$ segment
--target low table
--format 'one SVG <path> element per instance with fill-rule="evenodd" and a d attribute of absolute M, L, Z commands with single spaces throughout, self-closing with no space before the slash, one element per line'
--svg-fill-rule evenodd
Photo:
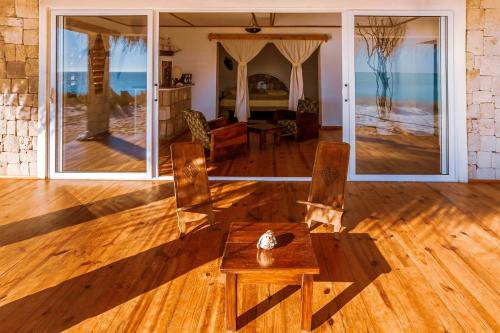
<path fill-rule="evenodd" d="M 258 123 L 254 124 L 247 124 L 248 143 L 250 143 L 250 133 L 255 133 L 259 135 L 259 147 L 261 150 L 266 142 L 266 138 L 268 134 L 272 134 L 274 137 L 274 143 L 278 146 L 280 142 L 281 130 L 278 126 L 272 124 L 266 123 Z"/>
<path fill-rule="evenodd" d="M 302 330 L 311 331 L 312 305 L 313 275 L 319 274 L 319 267 L 313 249 L 308 227 L 303 223 L 254 223 L 238 222 L 231 224 L 220 269 L 222 273 L 226 273 L 226 327 L 228 331 L 236 331 L 237 313 L 237 283 L 273 283 L 297 285 L 301 285 L 302 305 L 302 315 L 301 324 Z M 273 230 L 278 243 L 273 250 L 259 250 L 256 246 L 259 237 L 268 230 Z"/>

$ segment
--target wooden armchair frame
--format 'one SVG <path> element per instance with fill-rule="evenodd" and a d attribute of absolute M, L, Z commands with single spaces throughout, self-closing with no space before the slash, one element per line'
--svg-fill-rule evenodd
<path fill-rule="evenodd" d="M 312 175 L 312 180 L 307 201 L 298 200 L 298 203 L 307 205 L 307 212 L 305 218 L 305 222 L 311 227 L 313 221 L 333 225 L 334 232 L 337 233 L 341 231 L 342 223 L 342 217 L 344 213 L 344 193 L 348 169 L 350 145 L 346 143 L 334 142 L 323 142 L 319 142 L 316 152 Z"/>
<path fill-rule="evenodd" d="M 231 123 L 227 120 L 223 118 L 219 118 L 207 122 L 204 116 L 201 112 L 189 110 L 186 110 L 186 119 L 190 128 L 193 142 L 197 141 L 193 130 L 194 127 L 199 137 L 203 132 L 203 137 L 198 142 L 203 143 L 205 147 L 209 152 L 210 160 L 214 161 L 223 160 L 242 152 L 246 152 L 247 148 L 247 126 L 245 122 L 237 123 Z M 206 124 L 200 126 L 199 122 Z M 190 112 L 196 113 L 190 116 Z M 207 124 L 209 128 L 205 128 Z"/>
<path fill-rule="evenodd" d="M 280 109 L 275 111 L 273 122 L 275 124 L 277 124 L 279 120 L 294 120 L 297 126 L 296 140 L 301 141 L 320 137 L 319 136 L 319 131 L 320 127 L 319 122 L 319 115 L 315 113 L 304 112 L 300 112 Z"/>
<path fill-rule="evenodd" d="M 187 228 L 187 223 L 205 220 L 212 228 L 214 223 L 214 217 L 206 163 L 203 146 L 201 144 L 192 142 L 181 142 L 170 145 L 173 171 L 175 197 L 176 201 L 176 211 L 178 222 L 179 233 L 181 238 L 185 235 Z"/>
<path fill-rule="evenodd" d="M 221 118 L 216 119 L 208 122 L 210 129 L 209 136 L 210 134 L 210 160 L 215 161 L 226 159 L 239 153 L 246 152 L 247 148 L 247 142 L 248 138 L 247 133 L 247 124 L 243 122 L 237 123 L 230 123 L 227 119 Z"/>

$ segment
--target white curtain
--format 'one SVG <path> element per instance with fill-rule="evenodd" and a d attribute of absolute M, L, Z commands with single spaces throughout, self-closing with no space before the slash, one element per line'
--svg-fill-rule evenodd
<path fill-rule="evenodd" d="M 273 42 L 283 56 L 292 64 L 290 83 L 289 104 L 289 109 L 296 111 L 299 99 L 303 98 L 304 93 L 303 90 L 303 86 L 302 63 L 306 61 L 317 48 L 318 48 L 322 41 L 318 40 L 277 40 Z"/>
<path fill-rule="evenodd" d="M 262 49 L 266 45 L 267 41 L 263 40 L 222 40 L 221 43 L 230 56 L 234 58 L 238 62 L 237 83 L 236 97 L 235 114 L 240 122 L 245 122 L 248 120 L 249 110 L 249 97 L 247 77 L 247 63 L 253 59 Z"/>

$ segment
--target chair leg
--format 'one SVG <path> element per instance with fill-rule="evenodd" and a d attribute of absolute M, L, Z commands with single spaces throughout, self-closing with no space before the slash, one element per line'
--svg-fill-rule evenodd
<path fill-rule="evenodd" d="M 343 212 L 335 212 L 334 217 L 331 222 L 331 223 L 333 226 L 333 230 L 334 236 L 336 239 L 340 239 L 340 233 L 342 229 L 342 220 Z"/>
<path fill-rule="evenodd" d="M 179 230 L 179 237 L 180 239 L 184 238 L 186 231 L 186 224 L 183 220 L 179 211 L 177 211 L 178 226 Z"/>
<path fill-rule="evenodd" d="M 210 229 L 213 230 L 219 230 L 219 229 L 215 223 L 215 218 L 214 214 L 212 210 L 209 210 L 211 211 L 207 213 L 207 218 L 209 225 Z"/>

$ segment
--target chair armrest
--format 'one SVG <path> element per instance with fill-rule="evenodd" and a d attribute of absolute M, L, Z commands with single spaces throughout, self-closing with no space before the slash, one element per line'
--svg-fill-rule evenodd
<path fill-rule="evenodd" d="M 246 151 L 248 138 L 247 133 L 247 125 L 245 122 L 241 122 L 215 129 L 209 132 L 210 134 L 210 160 L 221 160 L 240 151 Z"/>
<path fill-rule="evenodd" d="M 220 117 L 214 120 L 208 121 L 208 124 L 211 130 L 215 129 L 228 125 L 229 123 L 226 118 Z"/>
<path fill-rule="evenodd" d="M 328 205 L 326 205 L 318 203 L 314 203 L 309 201 L 297 200 L 297 203 L 315 207 L 315 208 L 319 208 L 332 210 L 340 212 L 343 212 L 344 210 L 340 208 L 338 208 Z"/>
<path fill-rule="evenodd" d="M 210 134 L 217 137 L 221 135 L 223 135 L 223 133 L 230 133 L 228 132 L 235 133 L 242 133 L 246 134 L 247 130 L 247 124 L 244 122 L 238 122 L 240 123 L 236 123 L 221 127 L 213 129 L 208 133 Z"/>

